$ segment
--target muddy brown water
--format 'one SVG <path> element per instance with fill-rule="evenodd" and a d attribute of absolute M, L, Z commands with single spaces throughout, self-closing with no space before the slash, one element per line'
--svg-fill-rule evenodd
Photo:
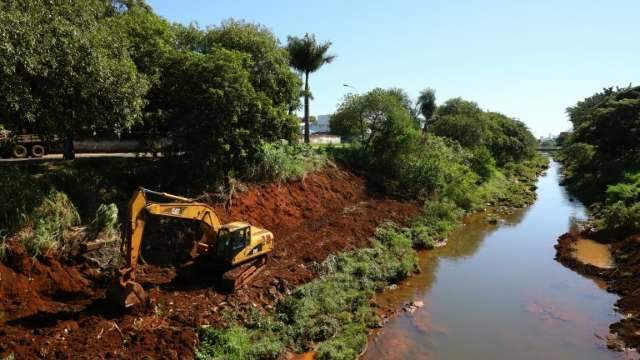
<path fill-rule="evenodd" d="M 425 305 L 413 313 L 402 312 L 371 337 L 363 359 L 625 359 L 628 355 L 607 350 L 605 343 L 609 325 L 620 317 L 613 309 L 618 297 L 603 290 L 602 284 L 573 272 L 554 260 L 557 237 L 567 231 L 586 215 L 584 207 L 577 202 L 572 202 L 559 184 L 558 163 L 552 162 L 548 172 L 538 180 L 538 199 L 533 205 L 505 217 L 503 222 L 497 225 L 490 225 L 481 214 L 466 219 L 466 225 L 450 236 L 447 247 L 419 254 L 422 273 L 412 277 L 395 289 L 379 295 L 377 300 L 380 305 L 397 308 L 414 301 L 423 301 Z M 603 258 L 602 248 L 586 250 L 591 254 L 597 251 L 598 261 Z"/>
<path fill-rule="evenodd" d="M 599 243 L 591 239 L 578 239 L 575 244 L 573 244 L 575 258 L 581 262 L 605 269 L 609 269 L 615 267 L 614 261 L 610 250 L 609 245 Z"/>

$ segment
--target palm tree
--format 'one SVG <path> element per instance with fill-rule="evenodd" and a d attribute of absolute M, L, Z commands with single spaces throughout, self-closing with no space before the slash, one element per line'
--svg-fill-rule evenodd
<path fill-rule="evenodd" d="M 287 47 L 290 57 L 290 65 L 305 76 L 305 87 L 304 94 L 305 102 L 304 106 L 305 112 L 304 118 L 305 126 L 305 130 L 304 139 L 305 143 L 309 143 L 309 100 L 310 96 L 309 83 L 309 74 L 314 72 L 321 68 L 323 65 L 331 62 L 335 59 L 335 55 L 328 55 L 327 52 L 331 46 L 331 42 L 318 43 L 314 34 L 307 34 L 303 38 L 293 37 L 288 37 L 288 43 Z"/>
<path fill-rule="evenodd" d="M 420 94 L 417 100 L 418 111 L 422 114 L 425 120 L 423 131 L 426 132 L 428 124 L 433 117 L 437 108 L 436 101 L 435 90 L 430 88 L 426 88 L 420 92 Z"/>

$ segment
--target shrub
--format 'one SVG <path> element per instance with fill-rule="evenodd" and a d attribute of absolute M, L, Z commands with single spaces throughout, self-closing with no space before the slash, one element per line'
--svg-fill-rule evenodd
<path fill-rule="evenodd" d="M 605 206 L 598 215 L 600 227 L 619 233 L 623 235 L 627 235 L 640 230 L 640 203 L 636 203 L 628 205 L 621 201 Z"/>
<path fill-rule="evenodd" d="M 431 201 L 427 201 L 424 206 L 422 215 L 414 222 L 413 226 L 409 229 L 414 247 L 419 248 L 428 249 L 433 248 L 436 244 L 447 236 L 459 223 L 463 215 L 463 211 L 450 201 L 444 200 L 435 200 Z"/>
<path fill-rule="evenodd" d="M 211 359 L 242 360 L 247 359 L 251 346 L 251 342 L 248 331 L 244 328 L 238 326 L 234 326 L 224 330 L 219 330 L 208 326 L 206 327 L 201 327 L 199 333 L 200 345 L 196 354 L 196 359 Z"/>
<path fill-rule="evenodd" d="M 472 155 L 469 160 L 470 164 L 470 167 L 480 178 L 483 181 L 487 180 L 493 176 L 496 170 L 496 162 L 487 148 L 483 147 L 478 147 L 472 150 Z"/>
<path fill-rule="evenodd" d="M 620 201 L 630 204 L 640 201 L 640 172 L 634 173 L 626 174 L 623 182 L 608 186 L 607 191 L 607 202 L 612 203 Z"/>

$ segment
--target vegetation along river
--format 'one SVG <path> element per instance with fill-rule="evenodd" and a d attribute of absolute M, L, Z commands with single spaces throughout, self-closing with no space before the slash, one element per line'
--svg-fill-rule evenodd
<path fill-rule="evenodd" d="M 608 350 L 605 345 L 609 325 L 620 317 L 612 310 L 617 297 L 605 291 L 603 284 L 577 274 L 554 260 L 556 238 L 576 224 L 576 220 L 586 217 L 584 206 L 571 200 L 559 183 L 559 165 L 553 161 L 548 172 L 538 180 L 538 199 L 532 206 L 515 212 L 496 225 L 490 225 L 482 215 L 471 216 L 466 221 L 466 225 L 450 236 L 447 247 L 420 253 L 421 273 L 410 278 L 396 288 L 379 295 L 377 300 L 380 305 L 399 308 L 408 303 L 421 301 L 425 304 L 412 312 L 402 312 L 371 337 L 364 358 L 369 359 L 508 359 L 622 359 L 626 355 Z"/>

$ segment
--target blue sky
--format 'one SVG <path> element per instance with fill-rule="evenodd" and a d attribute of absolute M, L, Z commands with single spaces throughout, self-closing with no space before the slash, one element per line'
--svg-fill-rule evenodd
<path fill-rule="evenodd" d="M 538 136 L 570 129 L 565 113 L 566 107 L 606 86 L 623 86 L 640 83 L 640 0 L 536 0 L 398 0 L 392 1 L 330 0 L 305 3 L 291 0 L 147 0 L 157 13 L 171 21 L 187 24 L 195 21 L 201 26 L 218 25 L 222 20 L 233 18 L 260 23 L 270 28 L 284 44 L 288 35 L 302 36 L 306 32 L 315 33 L 318 39 L 332 41 L 332 51 L 338 58 L 311 76 L 310 83 L 315 99 L 311 104 L 311 114 L 327 114 L 333 112 L 341 98 L 352 89 L 342 87 L 345 82 L 362 92 L 378 87 L 401 87 L 414 97 L 425 87 L 435 88 L 439 102 L 458 96 L 478 102 L 482 108 L 500 112 L 523 120 Z"/>

